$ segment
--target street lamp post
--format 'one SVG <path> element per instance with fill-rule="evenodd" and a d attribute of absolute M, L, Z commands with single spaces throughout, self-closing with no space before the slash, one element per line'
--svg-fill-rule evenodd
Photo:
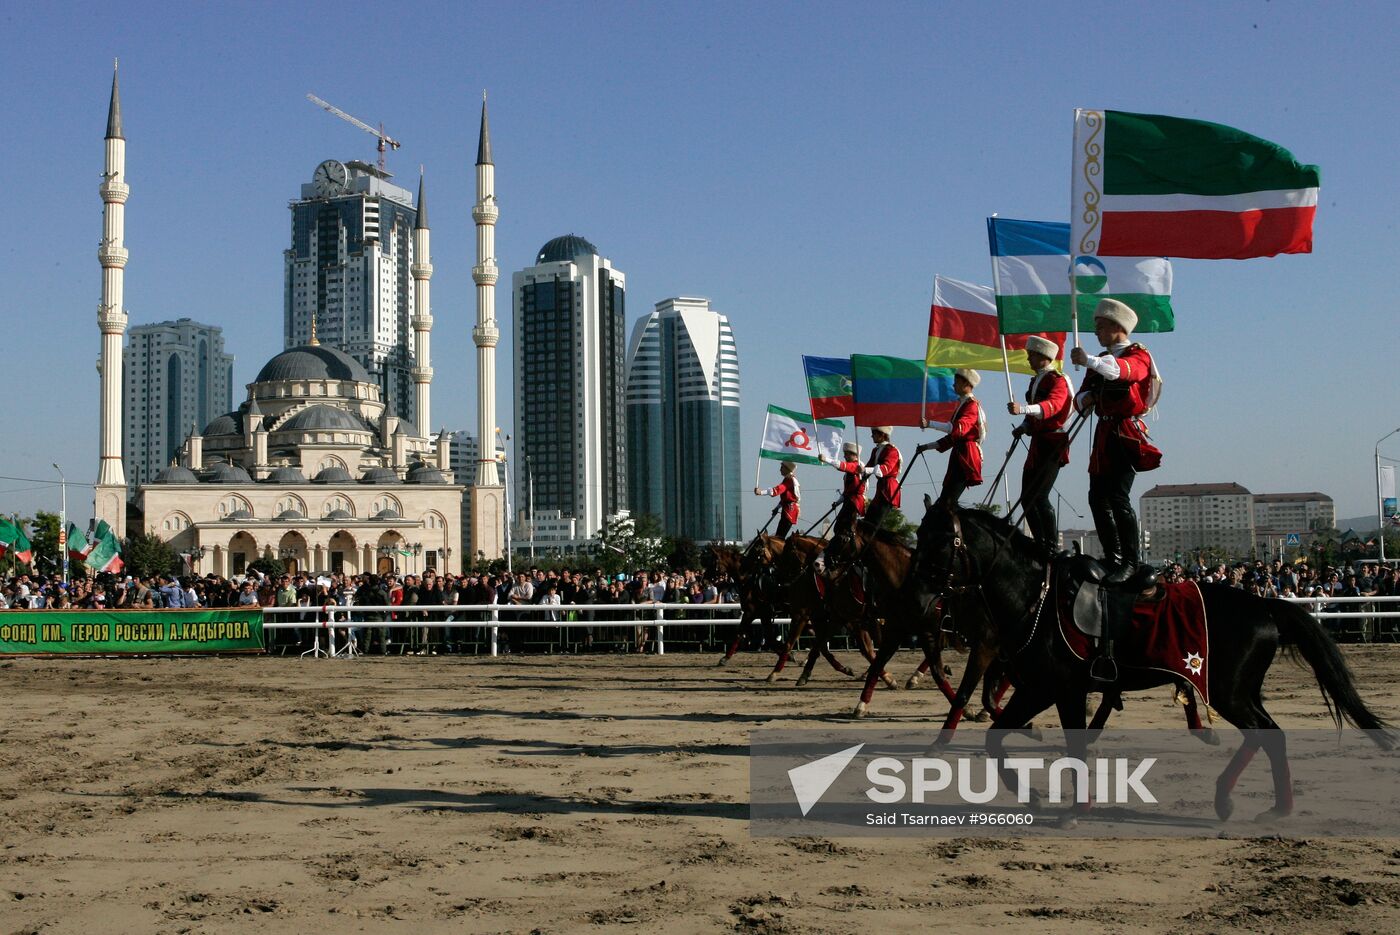
<path fill-rule="evenodd" d="M 1400 427 L 1389 432 L 1378 440 L 1375 445 L 1375 474 L 1376 480 L 1379 530 L 1378 534 L 1379 544 L 1379 561 L 1383 567 L 1386 561 L 1384 546 L 1385 526 L 1384 505 L 1381 488 L 1381 463 L 1379 451 L 1380 444 L 1393 435 L 1400 432 Z"/>
<path fill-rule="evenodd" d="M 52 463 L 53 468 L 59 473 L 61 486 L 60 530 L 58 538 L 62 570 L 62 578 L 64 585 L 69 582 L 69 563 L 66 539 L 67 532 L 66 515 L 66 478 L 57 463 Z"/>

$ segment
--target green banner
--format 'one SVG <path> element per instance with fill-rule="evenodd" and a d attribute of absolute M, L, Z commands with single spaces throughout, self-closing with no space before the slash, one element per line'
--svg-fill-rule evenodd
<path fill-rule="evenodd" d="M 263 652 L 261 609 L 183 610 L 49 610 L 0 612 L 0 655 L 101 654 L 127 654 Z"/>

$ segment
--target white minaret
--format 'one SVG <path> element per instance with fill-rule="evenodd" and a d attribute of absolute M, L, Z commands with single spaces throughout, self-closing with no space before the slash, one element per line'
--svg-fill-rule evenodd
<path fill-rule="evenodd" d="M 414 308 L 411 323 L 414 333 L 415 366 L 412 370 L 415 393 L 415 410 L 417 421 L 417 436 L 424 438 L 431 438 L 430 392 L 433 370 L 430 364 L 430 334 L 433 323 L 430 304 L 430 280 L 433 272 L 429 246 L 430 234 L 427 215 L 424 179 L 420 172 L 420 182 L 418 194 L 417 214 L 413 235 L 413 262 L 409 268 L 414 282 Z"/>
<path fill-rule="evenodd" d="M 124 208 L 129 192 L 125 179 L 125 141 L 123 137 L 116 64 L 114 69 L 105 142 L 105 169 L 100 191 L 104 206 L 103 234 L 97 254 L 102 268 L 102 296 L 97 315 L 101 336 L 100 373 L 100 465 L 95 497 L 95 517 L 106 521 L 118 537 L 125 537 L 127 490 L 122 461 L 122 416 L 123 336 L 129 319 L 123 308 L 123 280 L 128 254 L 124 246 Z"/>
<path fill-rule="evenodd" d="M 472 333 L 478 360 L 478 425 L 479 455 L 475 484 L 472 489 L 472 511 L 471 558 L 495 559 L 503 554 L 505 522 L 505 488 L 499 483 L 494 441 L 496 437 L 495 370 L 495 349 L 499 339 L 495 310 L 495 285 L 498 277 L 494 241 L 494 228 L 499 214 L 494 191 L 494 167 L 491 154 L 485 92 L 483 92 L 479 145 L 476 163 L 477 201 L 472 211 L 477 233 L 477 261 L 472 271 L 477 288 L 477 323 Z"/>

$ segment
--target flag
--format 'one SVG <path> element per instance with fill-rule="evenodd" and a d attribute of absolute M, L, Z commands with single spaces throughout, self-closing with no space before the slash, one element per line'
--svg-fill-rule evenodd
<path fill-rule="evenodd" d="M 125 566 L 120 554 L 120 544 L 115 534 L 105 520 L 99 520 L 91 537 L 91 547 L 83 562 L 91 571 L 119 573 Z"/>
<path fill-rule="evenodd" d="M 1071 220 L 1075 255 L 1141 256 L 1150 255 L 1214 259 L 1233 259 L 1311 252 L 1319 182 L 1319 167 L 1299 164 L 1287 149 L 1234 128 L 1198 120 L 1113 111 L 1080 109 L 1075 116 Z"/>
<path fill-rule="evenodd" d="M 993 290 L 984 286 L 971 284 L 937 275 L 935 279 L 933 299 L 930 314 L 926 364 L 931 367 L 966 368 L 985 370 L 1003 370 L 1003 358 L 998 320 Z M 1006 335 L 1007 360 L 1012 371 L 1033 375 L 1025 350 L 1027 334 Z M 1060 332 L 1041 334 L 1059 347 L 1058 357 L 1062 359 L 1065 335 Z"/>
<path fill-rule="evenodd" d="M 856 424 L 865 426 L 888 425 L 921 426 L 923 418 L 932 421 L 948 421 L 957 406 L 957 397 L 953 389 L 953 371 L 945 368 L 929 368 L 924 361 L 872 355 L 851 355 Z M 926 406 L 921 418 L 921 406 L 925 401 L 925 384 L 927 385 Z"/>
<path fill-rule="evenodd" d="M 8 518 L 0 516 L 0 558 L 13 551 L 13 557 L 17 562 L 28 564 L 32 562 L 33 557 L 31 544 L 20 525 Z"/>
<path fill-rule="evenodd" d="M 819 463 L 818 453 L 824 453 L 829 460 L 840 460 L 842 441 L 845 425 L 842 420 L 828 419 L 814 420 L 811 414 L 768 405 L 759 457 L 811 464 Z"/>
<path fill-rule="evenodd" d="M 73 523 L 69 522 L 66 528 L 67 550 L 70 562 L 84 562 L 93 545 L 85 534 Z"/>
<path fill-rule="evenodd" d="M 1031 221 L 994 217 L 988 219 L 989 248 L 993 259 L 997 311 L 1003 335 L 1069 330 L 1073 327 L 1070 311 L 1070 223 Z M 1137 333 L 1174 331 L 1174 314 L 1171 306 L 1172 268 L 1168 260 L 1161 257 L 1080 257 L 1075 271 L 1080 323 L 1092 323 L 1093 310 L 1101 298 L 1109 297 L 1122 301 L 1138 313 Z"/>
<path fill-rule="evenodd" d="M 803 363 L 812 417 L 818 419 L 854 415 L 850 358 L 833 358 L 811 357 L 803 355 Z"/>

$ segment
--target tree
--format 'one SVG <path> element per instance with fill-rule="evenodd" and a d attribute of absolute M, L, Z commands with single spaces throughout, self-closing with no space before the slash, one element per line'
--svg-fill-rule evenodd
<path fill-rule="evenodd" d="M 61 518 L 56 514 L 43 511 L 39 511 L 33 519 L 27 521 L 31 529 L 29 535 L 34 553 L 36 570 L 46 573 L 60 573 L 62 566 L 62 557 L 58 539 Z"/>
<path fill-rule="evenodd" d="M 159 575 L 176 573 L 181 570 L 182 562 L 179 556 L 167 542 L 154 534 L 137 530 L 130 533 L 123 542 L 121 554 L 127 573 L 144 578 Z"/>
<path fill-rule="evenodd" d="M 285 564 L 280 560 L 267 555 L 250 563 L 247 567 L 248 571 L 262 574 L 274 578 L 280 577 L 285 571 Z"/>
<path fill-rule="evenodd" d="M 883 517 L 880 528 L 890 532 L 903 539 L 911 539 L 916 536 L 918 527 L 909 521 L 899 508 L 892 506 Z"/>
<path fill-rule="evenodd" d="M 672 542 L 672 548 L 667 558 L 669 566 L 673 571 L 681 571 L 700 568 L 701 558 L 699 550 L 694 540 L 687 537 L 676 537 Z"/>
<path fill-rule="evenodd" d="M 606 523 L 594 538 L 596 562 L 605 572 L 614 573 L 663 567 L 672 547 L 662 532 L 659 520 L 654 516 L 644 514 L 639 516 L 616 519 Z"/>

